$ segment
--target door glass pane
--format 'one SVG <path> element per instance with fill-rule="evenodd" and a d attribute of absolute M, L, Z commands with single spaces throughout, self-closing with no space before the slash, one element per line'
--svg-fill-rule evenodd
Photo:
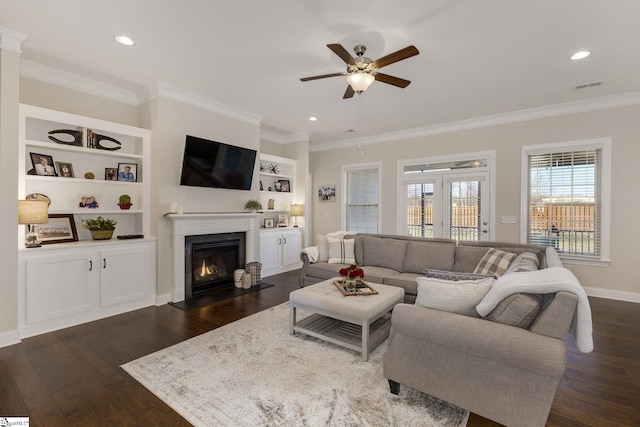
<path fill-rule="evenodd" d="M 457 181 L 449 183 L 449 238 L 457 240 L 482 240 L 482 229 L 481 186 L 481 182 L 477 180 L 471 180 L 467 181 Z"/>
<path fill-rule="evenodd" d="M 423 237 L 434 237 L 433 203 L 434 199 L 434 183 L 420 183 L 418 184 L 407 184 L 407 235 Z"/>

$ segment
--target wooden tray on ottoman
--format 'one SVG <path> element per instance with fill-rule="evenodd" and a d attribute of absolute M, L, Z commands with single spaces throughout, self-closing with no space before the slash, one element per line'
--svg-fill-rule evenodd
<path fill-rule="evenodd" d="M 344 278 L 340 280 L 334 280 L 333 282 L 336 286 L 345 296 L 362 295 L 374 295 L 379 293 L 360 278 L 356 280 L 356 288 L 353 290 L 348 290 L 346 287 Z"/>

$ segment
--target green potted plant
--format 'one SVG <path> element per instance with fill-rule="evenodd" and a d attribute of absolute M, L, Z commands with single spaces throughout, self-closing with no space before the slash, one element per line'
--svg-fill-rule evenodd
<path fill-rule="evenodd" d="M 249 199 L 245 204 L 244 208 L 253 212 L 255 211 L 262 210 L 262 206 L 260 202 L 254 199 Z"/>
<path fill-rule="evenodd" d="M 82 219 L 81 222 L 82 227 L 90 231 L 93 240 L 106 240 L 111 239 L 117 223 L 117 221 L 110 219 L 106 219 L 100 216 L 96 217 L 98 218 Z"/>
<path fill-rule="evenodd" d="M 132 206 L 131 199 L 131 198 L 128 194 L 124 194 L 119 196 L 119 201 L 118 206 L 119 204 L 120 209 L 127 210 Z"/>

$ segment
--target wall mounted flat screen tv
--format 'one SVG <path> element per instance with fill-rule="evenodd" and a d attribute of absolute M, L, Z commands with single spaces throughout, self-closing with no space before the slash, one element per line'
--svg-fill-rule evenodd
<path fill-rule="evenodd" d="M 253 174 L 257 151 L 249 149 L 187 135 L 185 145 L 180 185 L 189 186 L 221 188 L 229 189 L 250 190 L 252 182 Z"/>

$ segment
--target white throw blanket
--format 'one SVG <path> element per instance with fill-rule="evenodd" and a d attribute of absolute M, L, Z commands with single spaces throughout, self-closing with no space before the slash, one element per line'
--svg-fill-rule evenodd
<path fill-rule="evenodd" d="M 302 249 L 301 252 L 306 253 L 311 263 L 315 263 L 317 260 L 319 256 L 319 251 L 318 246 L 310 246 L 312 247 L 307 247 Z"/>
<path fill-rule="evenodd" d="M 592 325 L 591 311 L 587 295 L 577 279 L 568 269 L 561 267 L 553 267 L 536 271 L 512 273 L 504 275 L 497 279 L 490 290 L 476 308 L 477 312 L 484 317 L 488 315 L 502 300 L 510 295 L 518 293 L 525 293 L 544 294 L 565 291 L 575 294 L 577 298 L 577 305 L 570 331 L 575 338 L 577 347 L 581 352 L 588 353 L 593 350 Z"/>

